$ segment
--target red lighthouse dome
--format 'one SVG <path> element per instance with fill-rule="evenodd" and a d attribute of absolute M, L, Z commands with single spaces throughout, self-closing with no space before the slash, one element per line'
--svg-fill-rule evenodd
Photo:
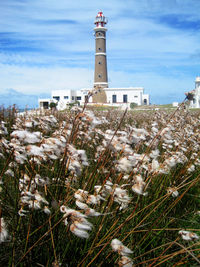
<path fill-rule="evenodd" d="M 95 26 L 99 28 L 100 27 L 105 27 L 105 24 L 107 24 L 107 18 L 104 16 L 102 11 L 101 11 L 97 14 L 94 24 L 97 25 Z"/>

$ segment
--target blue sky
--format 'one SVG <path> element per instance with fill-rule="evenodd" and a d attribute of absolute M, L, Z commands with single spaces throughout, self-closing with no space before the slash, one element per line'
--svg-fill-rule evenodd
<path fill-rule="evenodd" d="M 151 98 L 151 103 L 169 103 L 183 100 L 185 91 L 193 89 L 195 76 L 200 75 L 200 0 L 194 0 L 111 0 L 107 1 L 85 0 L 33 0 L 1 0 L 0 30 L 0 71 L 1 75 L 0 94 L 8 96 L 9 89 L 14 89 L 20 93 L 33 95 L 50 94 L 51 90 L 60 89 L 80 89 L 84 87 L 92 87 L 94 71 L 94 41 L 93 30 L 95 17 L 98 11 L 102 10 L 108 19 L 107 46 L 107 52 L 109 87 L 116 87 L 143 86 Z"/>

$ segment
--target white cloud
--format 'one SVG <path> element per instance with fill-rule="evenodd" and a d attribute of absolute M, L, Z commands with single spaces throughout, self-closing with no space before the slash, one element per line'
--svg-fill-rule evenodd
<path fill-rule="evenodd" d="M 58 89 L 79 89 L 83 87 L 91 87 L 92 83 L 93 75 L 92 70 L 80 68 L 73 68 L 51 67 L 47 68 L 41 67 L 27 67 L 7 65 L 0 64 L 1 82 L 0 89 L 2 93 L 6 88 L 12 88 L 21 92 L 30 94 L 49 93 L 53 90 Z"/>

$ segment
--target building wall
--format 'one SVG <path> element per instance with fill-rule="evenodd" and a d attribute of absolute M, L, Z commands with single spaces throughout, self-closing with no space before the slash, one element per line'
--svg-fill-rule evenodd
<path fill-rule="evenodd" d="M 132 103 L 136 103 L 138 105 L 142 105 L 144 104 L 149 105 L 149 95 L 147 94 L 143 94 L 144 90 L 144 88 L 140 87 L 134 87 L 130 88 L 105 88 L 104 90 L 108 100 L 103 102 L 105 104 L 115 105 L 118 106 L 124 104 L 126 104 L 124 95 L 128 96 L 127 97 L 127 102 L 128 104 Z M 86 88 L 81 90 L 82 94 L 85 95 L 90 91 L 92 90 Z M 89 103 L 99 103 L 97 102 L 92 100 L 96 99 L 94 97 L 92 98 L 93 97 L 89 98 Z M 116 96 L 115 101 L 116 99 L 116 102 L 112 101 L 114 100 L 114 97 L 112 96 Z M 98 91 L 97 94 L 98 96 Z M 102 102 L 98 102 L 101 103 L 102 103 Z"/>
<path fill-rule="evenodd" d="M 72 98 L 72 90 L 53 90 L 51 94 L 52 99 L 54 99 L 58 101 L 65 101 L 66 103 L 70 103 L 74 101 Z"/>
<path fill-rule="evenodd" d="M 115 104 L 132 103 L 137 103 L 135 104 L 140 105 L 144 104 L 141 102 L 143 101 L 142 97 L 144 89 L 142 88 L 105 88 L 105 89 L 107 96 L 107 102 L 111 104 Z M 115 96 L 117 97 L 114 97 Z"/>
<path fill-rule="evenodd" d="M 57 106 L 58 110 L 61 110 L 66 108 L 68 104 L 73 103 L 75 103 L 77 101 L 82 102 L 82 92 L 79 90 L 73 90 L 68 89 L 64 90 L 53 90 L 51 94 L 52 99 L 56 101 L 57 101 Z"/>

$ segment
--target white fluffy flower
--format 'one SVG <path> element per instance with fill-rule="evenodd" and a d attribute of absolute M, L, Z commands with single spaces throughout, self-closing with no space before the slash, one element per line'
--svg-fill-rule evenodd
<path fill-rule="evenodd" d="M 78 200 L 75 201 L 77 202 L 75 202 L 78 207 L 79 208 L 83 210 L 86 210 L 88 207 L 88 205 Z"/>
<path fill-rule="evenodd" d="M 41 139 L 41 133 L 39 132 L 34 132 L 32 133 L 28 131 L 24 130 L 16 130 L 11 133 L 11 137 L 17 138 L 18 139 L 24 143 L 27 143 L 31 144 L 38 143 Z"/>
<path fill-rule="evenodd" d="M 132 250 L 131 250 L 125 246 L 123 244 L 120 240 L 116 239 L 113 239 L 111 242 L 111 246 L 113 250 L 114 251 L 119 253 L 120 255 L 127 256 L 132 253 L 133 253 Z"/>
<path fill-rule="evenodd" d="M 199 239 L 199 236 L 198 235 L 194 233 L 189 231 L 182 230 L 180 231 L 179 232 L 179 233 L 181 236 L 183 240 L 187 240 L 188 241 L 192 240 Z"/>
<path fill-rule="evenodd" d="M 127 172 L 131 171 L 132 167 L 132 163 L 125 157 L 121 158 L 118 162 L 118 165 L 117 166 L 118 170 L 123 172 Z"/>
<path fill-rule="evenodd" d="M 71 224 L 70 227 L 70 231 L 75 235 L 81 238 L 87 238 L 85 239 L 89 238 L 89 234 L 84 230 L 83 229 L 79 229 L 75 224 Z"/>

